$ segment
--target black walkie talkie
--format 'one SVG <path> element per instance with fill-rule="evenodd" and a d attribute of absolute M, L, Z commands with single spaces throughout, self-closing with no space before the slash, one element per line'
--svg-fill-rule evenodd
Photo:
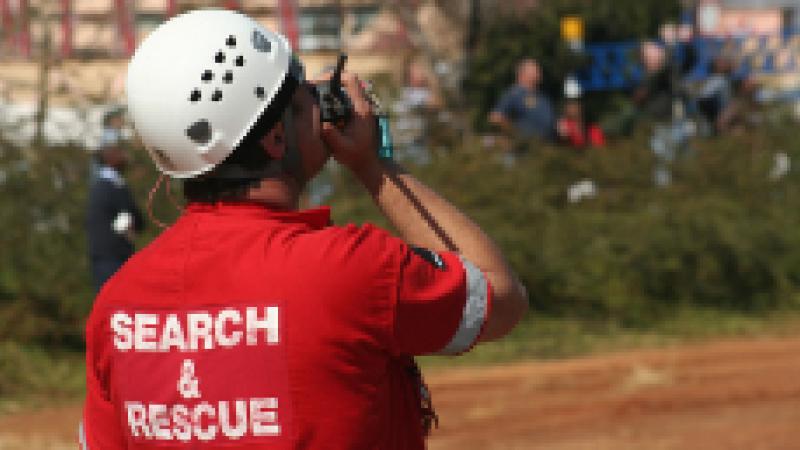
<path fill-rule="evenodd" d="M 340 128 L 344 127 L 353 115 L 353 104 L 341 84 L 341 76 L 347 57 L 343 52 L 339 57 L 332 77 L 328 80 L 315 83 L 320 105 L 321 121 L 331 123 Z M 370 101 L 376 109 L 375 113 L 376 123 L 378 130 L 378 143 L 377 151 L 380 158 L 389 160 L 393 158 L 393 146 L 388 117 L 382 110 L 377 99 L 370 89 L 368 94 Z"/>
<path fill-rule="evenodd" d="M 321 119 L 322 122 L 329 122 L 340 128 L 345 125 L 352 115 L 353 111 L 353 106 L 349 97 L 342 87 L 341 80 L 341 76 L 347 57 L 343 52 L 338 59 L 337 64 L 332 76 L 329 80 L 323 81 L 316 83 L 317 92 L 319 96 Z"/>

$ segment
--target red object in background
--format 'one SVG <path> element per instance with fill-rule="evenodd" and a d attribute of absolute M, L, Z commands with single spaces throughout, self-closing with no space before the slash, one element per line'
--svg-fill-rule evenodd
<path fill-rule="evenodd" d="M 116 6 L 118 26 L 118 31 L 122 38 L 123 48 L 125 56 L 131 56 L 135 49 L 135 38 L 132 21 L 127 2 L 126 0 L 115 0 Z"/>
<path fill-rule="evenodd" d="M 63 58 L 70 58 L 72 51 L 72 0 L 62 0 L 62 48 L 61 50 Z"/>
<path fill-rule="evenodd" d="M 177 0 L 167 0 L 166 13 L 168 18 L 170 18 L 176 15 L 177 11 Z"/>
<path fill-rule="evenodd" d="M 598 125 L 594 124 L 590 124 L 587 131 L 589 139 L 590 146 L 595 147 L 600 147 L 604 146 L 606 142 L 604 133 Z"/>
<path fill-rule="evenodd" d="M 225 0 L 224 3 L 224 8 L 230 10 L 238 11 L 241 7 L 240 1 L 238 0 Z"/>
<path fill-rule="evenodd" d="M 573 119 L 563 118 L 559 120 L 557 125 L 560 138 L 565 141 L 571 146 L 575 148 L 592 147 L 601 147 L 605 145 L 605 137 L 601 128 L 595 124 L 591 124 L 584 126 L 584 124 Z"/>
<path fill-rule="evenodd" d="M 297 20 L 297 8 L 294 0 L 280 0 L 279 5 L 279 9 L 281 20 L 281 25 L 283 33 L 288 39 L 293 50 L 298 50 L 299 32 Z"/>
<path fill-rule="evenodd" d="M 29 4 L 28 0 L 19 0 L 19 10 L 18 15 L 20 23 L 19 28 L 18 43 L 21 54 L 26 58 L 31 57 L 31 42 L 29 18 Z"/>
<path fill-rule="evenodd" d="M 0 0 L 0 31 L 5 39 L 6 40 L 5 45 L 9 50 L 16 46 L 16 39 L 12 29 L 13 23 L 13 19 L 9 3 L 10 0 Z"/>

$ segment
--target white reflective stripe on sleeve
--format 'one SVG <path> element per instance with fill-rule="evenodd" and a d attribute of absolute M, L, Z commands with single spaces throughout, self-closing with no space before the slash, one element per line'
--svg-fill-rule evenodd
<path fill-rule="evenodd" d="M 80 450 L 88 450 L 88 446 L 86 442 L 85 432 L 83 422 L 81 421 L 79 425 L 79 436 Z"/>
<path fill-rule="evenodd" d="M 469 349 L 474 344 L 487 317 L 488 309 L 488 283 L 482 271 L 466 259 L 460 257 L 466 273 L 466 299 L 459 327 L 450 342 L 438 354 L 459 354 Z"/>

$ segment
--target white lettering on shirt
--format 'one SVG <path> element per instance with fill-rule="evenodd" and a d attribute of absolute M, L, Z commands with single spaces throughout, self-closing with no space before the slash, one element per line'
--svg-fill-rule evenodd
<path fill-rule="evenodd" d="M 195 407 L 192 419 L 192 423 L 194 430 L 195 437 L 202 441 L 211 441 L 216 437 L 217 431 L 217 425 L 213 424 L 216 414 L 215 410 L 208 402 L 202 402 Z M 203 429 L 203 414 L 208 417 L 206 429 Z"/>
<path fill-rule="evenodd" d="M 173 313 L 116 312 L 109 317 L 109 324 L 113 337 L 113 345 L 119 351 L 150 352 L 193 352 L 217 349 L 228 349 L 243 345 L 256 346 L 266 344 L 271 345 L 280 344 L 280 308 L 276 306 L 252 307 L 226 308 L 215 312 L 207 311 L 194 311 L 182 314 Z"/>
<path fill-rule="evenodd" d="M 158 316 L 154 314 L 137 313 L 134 317 L 134 335 L 135 349 L 138 351 L 154 351 L 157 349 L 156 340 Z"/>
<path fill-rule="evenodd" d="M 199 340 L 202 338 L 204 342 L 204 349 L 209 350 L 213 348 L 212 331 L 212 323 L 211 314 L 201 312 L 197 313 L 189 313 L 187 316 L 190 341 L 189 346 L 191 350 L 199 350 Z"/>
<path fill-rule="evenodd" d="M 219 402 L 219 417 L 221 432 L 227 437 L 231 439 L 238 439 L 245 435 L 248 429 L 247 416 L 247 409 L 248 405 L 246 400 L 235 400 L 235 422 L 232 427 L 228 402 Z"/>
<path fill-rule="evenodd" d="M 185 442 L 190 441 L 192 434 L 192 427 L 190 411 L 186 405 L 176 404 L 172 409 L 172 419 L 174 424 L 172 429 L 173 435 L 177 440 Z"/>
<path fill-rule="evenodd" d="M 167 415 L 167 409 L 166 405 L 160 404 L 150 404 L 148 407 L 149 422 L 151 434 L 158 440 L 170 440 L 172 437 L 172 433 L 169 427 L 169 418 Z"/>
<path fill-rule="evenodd" d="M 132 436 L 137 437 L 143 437 L 147 438 L 151 437 L 150 429 L 147 423 L 147 410 L 143 404 L 136 402 L 126 402 L 126 408 L 129 427 L 131 431 Z"/>
<path fill-rule="evenodd" d="M 111 315 L 111 327 L 114 334 L 114 345 L 117 350 L 124 351 L 130 350 L 133 346 L 132 321 L 130 316 L 121 312 Z"/>
<path fill-rule="evenodd" d="M 237 310 L 231 309 L 225 309 L 218 314 L 215 321 L 215 334 L 218 342 L 221 347 L 235 347 L 241 340 L 243 332 L 238 330 L 232 332 L 228 335 L 225 334 L 225 326 L 226 322 L 230 322 L 233 325 L 240 325 L 242 320 L 241 315 Z"/>
<path fill-rule="evenodd" d="M 232 401 L 220 401 L 215 403 L 201 402 L 192 407 L 182 404 L 169 405 L 157 403 L 146 404 L 138 402 L 125 402 L 129 430 L 132 437 L 150 440 L 187 442 L 192 441 L 208 442 L 221 438 L 236 440 L 249 436 L 258 437 L 281 436 L 281 427 L 278 421 L 278 398 L 261 398 L 239 399 Z"/>
<path fill-rule="evenodd" d="M 184 333 L 179 320 L 176 314 L 168 314 L 165 323 L 159 344 L 158 350 L 162 352 L 168 352 L 173 346 L 178 350 L 185 350 L 186 348 Z"/>
<path fill-rule="evenodd" d="M 254 307 L 247 307 L 246 312 L 247 340 L 247 345 L 257 345 L 258 339 L 258 334 L 259 330 L 266 330 L 266 342 L 269 344 L 275 344 L 279 342 L 278 325 L 278 307 L 264 307 L 264 317 L 259 319 L 258 312 L 258 308 Z"/>
<path fill-rule="evenodd" d="M 253 435 L 258 436 L 274 436 L 280 434 L 280 427 L 277 423 L 277 411 L 268 411 L 268 409 L 277 410 L 277 398 L 255 398 L 250 400 L 250 411 Z"/>

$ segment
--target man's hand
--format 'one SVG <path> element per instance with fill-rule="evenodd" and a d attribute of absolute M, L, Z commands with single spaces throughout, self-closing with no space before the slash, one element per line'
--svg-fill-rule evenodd
<path fill-rule="evenodd" d="M 488 119 L 489 123 L 495 125 L 500 128 L 501 131 L 505 132 L 509 132 L 513 130 L 511 123 L 504 114 L 498 111 L 492 111 L 489 115 Z"/>
<path fill-rule="evenodd" d="M 111 225 L 114 232 L 125 237 L 130 241 L 133 241 L 134 234 L 133 219 L 133 215 L 127 211 L 123 211 L 118 213 Z"/>
<path fill-rule="evenodd" d="M 351 170 L 359 177 L 371 170 L 378 164 L 377 145 L 377 124 L 370 104 L 365 94 L 361 81 L 352 73 L 342 72 L 342 85 L 350 98 L 354 108 L 353 115 L 348 123 L 341 129 L 336 128 L 333 124 L 323 123 L 322 137 L 337 161 Z"/>

